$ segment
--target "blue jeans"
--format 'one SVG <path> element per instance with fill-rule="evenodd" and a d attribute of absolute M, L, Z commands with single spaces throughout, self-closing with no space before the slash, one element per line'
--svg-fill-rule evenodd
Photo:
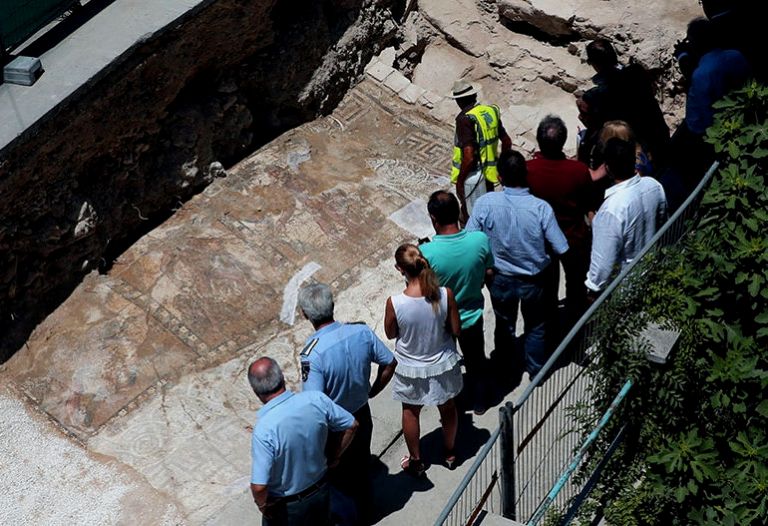
<path fill-rule="evenodd" d="M 262 517 L 262 526 L 326 526 L 330 524 L 330 490 L 328 484 L 324 484 L 316 491 L 301 499 L 286 503 L 279 500 L 270 506 L 270 518 Z"/>
<path fill-rule="evenodd" d="M 518 305 L 520 305 L 524 323 L 524 331 L 523 338 L 524 344 L 525 366 L 531 378 L 537 374 L 548 358 L 546 349 L 545 334 L 545 326 L 548 309 L 547 297 L 545 293 L 545 280 L 541 278 L 546 271 L 537 277 L 523 279 L 513 276 L 497 274 L 494 279 L 489 289 L 496 320 L 496 328 L 495 335 L 498 349 L 499 342 L 505 342 L 507 346 L 511 346 L 515 340 Z"/>

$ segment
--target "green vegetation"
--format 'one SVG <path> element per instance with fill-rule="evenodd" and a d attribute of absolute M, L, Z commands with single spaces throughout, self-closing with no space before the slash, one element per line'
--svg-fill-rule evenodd
<path fill-rule="evenodd" d="M 707 138 L 721 158 L 721 167 L 702 199 L 700 211 L 690 232 L 677 244 L 643 260 L 635 281 L 629 284 L 607 305 L 610 319 L 600 320 L 608 333 L 591 367 L 596 382 L 592 394 L 599 408 L 604 408 L 627 377 L 635 380 L 632 396 L 599 445 L 604 448 L 623 422 L 627 422 L 627 438 L 604 472 L 590 502 L 592 509 L 601 502 L 610 525 L 768 525 L 768 346 L 768 90 L 754 82 L 715 105 L 719 112 Z M 650 319 L 681 330 L 680 343 L 665 366 L 650 364 L 636 349 L 636 334 Z M 595 419 L 582 409 L 579 416 L 586 430 Z M 590 514 L 589 505 L 582 516 Z"/>

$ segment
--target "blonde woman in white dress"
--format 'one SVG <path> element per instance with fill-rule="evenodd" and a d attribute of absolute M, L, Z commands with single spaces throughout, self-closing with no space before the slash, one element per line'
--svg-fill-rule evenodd
<path fill-rule="evenodd" d="M 444 464 L 452 470 L 456 461 L 454 450 L 458 419 L 454 398 L 461 390 L 463 385 L 455 339 L 460 333 L 460 322 L 458 310 L 452 290 L 439 286 L 437 277 L 418 248 L 410 243 L 399 246 L 395 254 L 396 268 L 406 277 L 407 285 L 403 293 L 387 299 L 384 324 L 388 339 L 396 338 L 395 354 L 397 358 L 397 365 L 392 383 L 393 398 L 402 403 L 402 427 L 409 455 L 403 458 L 401 465 L 404 471 L 417 476 L 422 475 L 426 468 L 420 453 L 420 413 L 423 405 L 436 405 L 440 413 L 444 439 Z"/>

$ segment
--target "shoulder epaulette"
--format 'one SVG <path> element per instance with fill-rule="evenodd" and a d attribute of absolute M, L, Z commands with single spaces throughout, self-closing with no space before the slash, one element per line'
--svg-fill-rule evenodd
<path fill-rule="evenodd" d="M 351 325 L 365 325 L 367 324 L 363 321 L 355 321 L 353 322 L 346 322 L 346 324 Z"/>
<path fill-rule="evenodd" d="M 305 358 L 309 356 L 314 348 L 320 340 L 318 338 L 314 338 L 308 342 L 305 346 L 300 353 L 300 356 Z"/>

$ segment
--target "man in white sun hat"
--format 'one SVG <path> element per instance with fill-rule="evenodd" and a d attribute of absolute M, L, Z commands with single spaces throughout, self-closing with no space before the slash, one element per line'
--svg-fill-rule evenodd
<path fill-rule="evenodd" d="M 453 85 L 452 91 L 449 97 L 455 99 L 461 111 L 456 118 L 456 127 L 453 152 L 451 180 L 456 186 L 456 193 L 461 205 L 461 221 L 465 225 L 471 212 L 472 206 L 477 199 L 488 191 L 492 191 L 494 185 L 498 183 L 498 172 L 496 166 L 498 154 L 498 144 L 500 139 L 502 151 L 510 150 L 512 145 L 511 140 L 502 124 L 498 106 L 478 104 L 476 87 L 465 80 L 457 80 Z"/>

